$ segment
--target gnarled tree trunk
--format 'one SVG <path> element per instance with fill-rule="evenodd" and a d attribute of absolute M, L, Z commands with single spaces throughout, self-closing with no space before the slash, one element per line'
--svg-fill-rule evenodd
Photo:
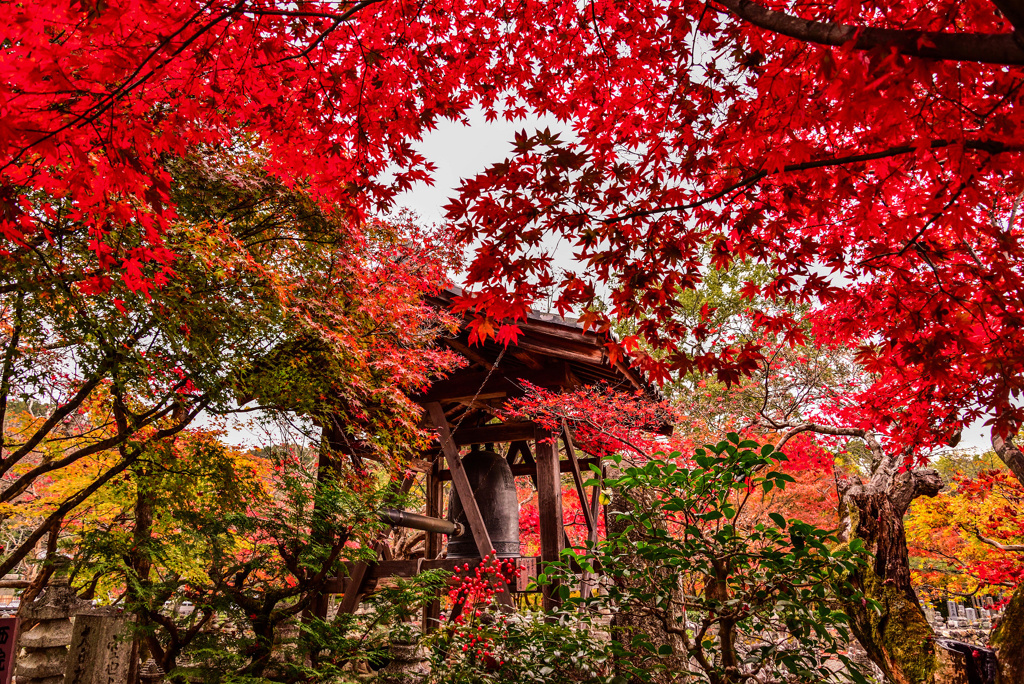
<path fill-rule="evenodd" d="M 1024 681 L 1024 585 L 1019 585 L 1016 590 L 1000 621 L 991 634 L 990 643 L 996 652 L 1000 671 L 1000 684 L 1014 684 Z M 1004 438 L 993 429 L 992 440 L 994 450 L 1020 482 L 1024 485 L 1024 455 L 1013 443 L 1009 437 Z"/>
<path fill-rule="evenodd" d="M 992 632 L 990 643 L 995 651 L 1000 671 L 1000 684 L 1016 684 L 1024 681 L 1024 585 L 1020 585 L 1016 590 L 999 623 Z"/>
<path fill-rule="evenodd" d="M 867 601 L 850 603 L 844 606 L 851 619 L 851 629 L 868 654 L 893 684 L 949 684 L 968 681 L 966 671 L 970 666 L 963 654 L 947 649 L 936 636 L 927 621 L 910 581 L 910 571 L 903 518 L 913 500 L 920 496 L 935 496 L 942 487 L 942 480 L 935 469 L 925 468 L 899 473 L 902 458 L 884 453 L 874 436 L 868 433 L 865 440 L 873 456 L 873 471 L 869 480 L 847 479 L 840 483 L 842 514 L 841 536 L 845 540 L 860 539 L 873 557 L 873 562 L 850 579 L 866 596 L 881 605 L 878 612 Z"/>

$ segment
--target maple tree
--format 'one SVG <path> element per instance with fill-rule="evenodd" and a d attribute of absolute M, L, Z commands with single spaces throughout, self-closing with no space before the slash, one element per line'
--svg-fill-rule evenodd
<path fill-rule="evenodd" d="M 949 593 L 962 595 L 991 594 L 999 601 L 1020 583 L 1023 570 L 1020 547 L 1024 537 L 1024 523 L 1021 506 L 1024 496 L 1019 484 L 990 451 L 978 456 L 949 454 L 938 461 L 937 467 L 950 484 L 938 497 L 914 501 L 907 519 L 907 536 L 911 555 L 917 562 L 914 568 L 915 582 L 932 598 Z"/>
<path fill-rule="evenodd" d="M 51 220 L 52 239 L 8 255 L 0 271 L 0 303 L 4 316 L 0 424 L 4 424 L 1 503 L 17 505 L 32 495 L 30 490 L 86 458 L 117 453 L 92 480 L 72 492 L 12 548 L 7 549 L 0 570 L 9 572 L 68 513 L 135 463 L 150 445 L 174 436 L 201 415 L 256 414 L 299 417 L 299 421 L 338 422 L 341 436 L 359 435 L 364 448 L 383 457 L 400 457 L 424 438 L 418 426 L 418 408 L 406 395 L 457 362 L 453 355 L 427 346 L 451 321 L 422 302 L 422 294 L 443 283 L 450 252 L 425 247 L 433 236 L 406 217 L 361 221 L 343 207 L 323 208 L 301 191 L 288 189 L 242 158 L 227 159 L 216 154 L 176 161 L 171 167 L 179 216 L 162 237 L 178 255 L 175 277 L 142 292 L 95 269 L 94 242 L 70 200 Z M 105 292 L 84 292 L 81 284 L 94 277 L 106 281 Z M 17 421 L 7 419 L 24 404 L 32 408 Z M 359 241 L 348 228 L 359 223 Z"/>
<path fill-rule="evenodd" d="M 231 610 L 231 606 L 212 590 L 209 574 L 209 559 L 218 548 L 237 552 L 251 540 L 210 533 L 221 529 L 209 522 L 247 515 L 266 507 L 274 484 L 271 463 L 251 453 L 244 453 L 225 444 L 223 432 L 189 427 L 173 437 L 149 444 L 139 459 L 120 477 L 109 482 L 63 519 L 57 549 L 71 557 L 71 582 L 82 598 L 119 605 L 136 615 L 137 636 L 164 670 L 170 672 L 183 652 L 203 640 L 218 610 Z M 36 500 L 18 505 L 18 516 L 30 515 L 34 506 L 45 510 L 61 504 L 69 492 L 90 484 L 98 471 L 102 472 L 118 459 L 116 452 L 105 452 L 65 468 L 43 489 Z M 192 610 L 179 610 L 186 601 Z"/>
<path fill-rule="evenodd" d="M 955 441 L 964 424 L 993 415 L 993 447 L 1020 481 L 1024 476 L 1024 455 L 1011 443 L 1024 413 L 1012 400 L 1024 388 L 1021 309 L 1020 153 L 1024 11 L 1017 0 L 945 0 L 935 3 L 752 1 L 454 3 L 362 2 L 47 2 L 0 5 L 8 33 L 0 51 L 0 202 L 7 346 L 1 394 L 6 402 L 21 355 L 14 340 L 30 335 L 25 312 L 52 312 L 46 335 L 101 316 L 101 325 L 73 331 L 83 339 L 104 332 L 105 355 L 60 356 L 47 336 L 37 369 L 71 402 L 89 382 L 82 373 L 66 378 L 69 357 L 94 369 L 127 355 L 137 369 L 133 400 L 161 393 L 139 380 L 184 384 L 144 407 L 120 399 L 122 375 L 112 382 L 107 422 L 126 444 L 118 415 L 149 416 L 161 438 L 216 399 L 190 378 L 171 378 L 184 338 L 231 322 L 223 311 L 249 299 L 229 297 L 172 317 L 165 347 L 142 362 L 130 323 L 161 307 L 180 310 L 197 274 L 175 227 L 188 209 L 177 192 L 175 164 L 212 150 L 245 156 L 261 177 L 299 191 L 318 209 L 346 213 L 338 261 L 374 241 L 370 211 L 391 206 L 397 193 L 433 170 L 413 145 L 442 118 L 458 119 L 478 104 L 488 117 L 550 114 L 569 130 L 564 140 L 546 131 L 518 136 L 512 158 L 465 182 L 448 210 L 463 239 L 477 241 L 468 279 L 476 286 L 460 304 L 478 311 L 477 332 L 511 340 L 528 303 L 553 287 L 558 310 L 581 308 L 585 323 L 604 330 L 615 316 L 637 319 L 637 327 L 610 351 L 631 350 L 656 381 L 696 370 L 731 384 L 764 370 L 777 348 L 813 340 L 855 354 L 871 378 L 843 393 L 842 420 L 795 423 L 761 415 L 782 436 L 815 432 L 848 437 L 889 436 L 873 460 L 886 466 L 869 499 L 891 503 L 897 456 L 911 460 L 935 444 Z M 770 279 L 753 278 L 740 291 L 758 305 L 734 312 L 740 328 L 762 333 L 719 338 L 714 305 L 686 312 L 686 297 L 714 269 L 738 260 L 770 266 Z M 326 390 L 329 376 L 308 372 L 325 356 L 297 341 L 272 355 L 279 337 L 253 355 L 274 359 L 246 377 L 267 392 L 301 376 Z M 362 422 L 380 409 L 409 436 L 416 425 L 401 398 L 368 381 L 343 394 L 336 413 Z M 553 235 L 573 244 L 578 265 L 557 276 L 547 252 Z M 228 336 L 279 323 L 270 310 L 242 308 L 250 317 Z M 229 341 L 219 338 L 188 361 L 231 358 Z M 331 351 L 364 349 L 344 335 L 329 337 Z M 270 395 L 270 402 L 312 404 L 319 396 Z M 604 285 L 610 288 L 607 309 L 589 306 Z M 12 498 L 36 476 L 24 475 L 6 490 Z M 343 307 L 309 324 L 348 319 Z M 338 303 L 314 285 L 309 301 Z M 224 258 L 229 240 L 204 247 Z M 413 313 L 414 324 L 390 332 L 431 328 Z M 230 382 L 205 385 L 226 392 Z"/>
<path fill-rule="evenodd" d="M 708 326 L 681 317 L 679 294 L 698 285 L 712 266 L 747 258 L 771 266 L 773 279 L 744 289 L 746 296 L 811 304 L 818 342 L 858 347 L 860 362 L 879 377 L 858 396 L 861 421 L 900 432 L 903 441 L 922 447 L 952 438 L 963 425 L 991 412 L 1004 435 L 1024 417 L 1008 398 L 1021 389 L 1021 351 L 1012 333 L 1020 325 L 1021 60 L 1019 3 L 957 0 L 918 6 L 883 2 L 761 2 L 730 0 L 724 2 L 594 3 L 588 16 L 553 13 L 544 31 L 517 53 L 523 60 L 542 50 L 556 64 L 573 54 L 563 70 L 550 64 L 533 77 L 523 105 L 565 121 L 565 137 L 545 131 L 518 136 L 512 156 L 464 183 L 448 209 L 466 237 L 480 242 L 468 276 L 475 286 L 462 304 L 498 321 L 524 315 L 526 303 L 553 286 L 558 310 L 585 309 L 606 286 L 607 309 L 590 308 L 583 320 L 602 329 L 615 317 L 644 318 L 635 335 L 621 340 L 624 349 L 642 352 L 640 339 L 659 352 L 643 360 L 652 377 L 665 380 L 672 370 L 714 372 L 728 382 L 754 371 L 765 353 L 756 337 L 711 351 L 692 348 L 709 334 Z M 798 343 L 805 333 L 792 311 L 754 310 L 748 325 Z M 570 243 L 579 266 L 554 269 L 548 245 Z"/>
<path fill-rule="evenodd" d="M 288 658 L 275 663 L 270 654 L 305 654 L 311 636 L 306 633 L 287 638 L 285 632 L 321 593 L 326 581 L 344 574 L 344 562 L 368 559 L 369 541 L 380 533 L 380 524 L 370 512 L 382 505 L 395 505 L 392 491 L 376 488 L 362 475 L 342 467 L 331 481 L 321 481 L 316 476 L 316 453 L 293 445 L 275 445 L 247 452 L 228 445 L 222 431 L 187 428 L 174 436 L 151 444 L 123 477 L 108 483 L 65 518 L 57 549 L 72 556 L 71 583 L 83 598 L 120 606 L 135 616 L 137 636 L 145 652 L 174 677 L 184 676 L 181 669 L 219 681 L 230 674 L 284 681 L 294 681 L 296 665 Z M 86 485 L 119 454 L 109 451 L 65 469 L 31 502 L 22 505 L 18 513 L 31 516 L 34 508 L 49 509 L 63 502 L 63 492 Z M 371 648 L 351 639 L 333 654 L 328 669 L 365 656 Z M 239 632 L 233 639 L 225 639 L 227 629 Z M 346 624 L 350 630 L 364 625 Z"/>
<path fill-rule="evenodd" d="M 708 331 L 676 318 L 678 294 L 700 282 L 708 267 L 741 258 L 771 264 L 774 278 L 745 292 L 791 301 L 815 301 L 819 340 L 861 346 L 861 359 L 881 377 L 860 396 L 863 419 L 898 426 L 916 445 L 951 438 L 963 424 L 992 411 L 1003 435 L 1022 417 L 1008 400 L 1017 387 L 1020 353 L 1004 332 L 1017 327 L 1019 153 L 1020 8 L 1010 0 L 948 0 L 919 12 L 881 2 L 841 3 L 823 14 L 815 3 L 698 2 L 646 3 L 534 3 L 495 7 L 470 3 L 328 2 L 166 3 L 155 9 L 132 3 L 7 5 L 2 16 L 13 32 L 3 52 L 9 106 L 4 115 L 4 235 L 14 253 L 54 234 L 47 225 L 61 197 L 90 235 L 97 266 L 143 291 L 172 277 L 174 256 L 161 237 L 176 211 L 166 160 L 217 144 L 254 151 L 265 171 L 291 184 L 299 177 L 317 201 L 341 201 L 359 212 L 390 205 L 398 192 L 429 176 L 432 166 L 411 145 L 442 118 L 458 119 L 477 104 L 491 117 L 550 113 L 572 131 L 568 142 L 544 132 L 520 136 L 513 158 L 466 182 L 448 211 L 466 238 L 480 241 L 468 278 L 481 286 L 462 306 L 482 308 L 481 330 L 524 314 L 529 301 L 554 284 L 560 310 L 591 304 L 601 283 L 612 283 L 608 311 L 588 310 L 583 320 L 600 328 L 614 316 L 647 317 L 623 346 L 635 350 L 638 336 L 665 353 L 645 361 L 653 376 L 665 380 L 669 369 L 713 370 L 729 381 L 752 371 L 764 352 L 755 338 L 713 352 L 686 349 Z M 574 244 L 581 267 L 556 278 L 542 246 L 552 232 Z M 752 312 L 750 324 L 798 342 L 802 333 L 789 311 Z M 110 283 L 96 273 L 83 273 L 85 287 L 102 289 Z"/>

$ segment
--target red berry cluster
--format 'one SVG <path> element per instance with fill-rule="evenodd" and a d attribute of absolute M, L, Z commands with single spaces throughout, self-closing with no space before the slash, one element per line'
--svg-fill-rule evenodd
<path fill-rule="evenodd" d="M 455 644 L 461 643 L 461 651 L 472 659 L 490 669 L 495 669 L 505 663 L 496 655 L 494 635 L 507 636 L 507 630 L 500 624 L 501 616 L 496 616 L 499 622 L 494 625 L 493 635 L 488 635 L 479 621 L 493 603 L 495 595 L 505 590 L 512 578 L 520 575 L 521 569 L 514 560 L 499 560 L 493 550 L 479 564 L 471 574 L 469 562 L 455 569 L 456 573 L 465 573 L 449 592 L 449 598 L 454 605 L 463 604 L 463 610 L 454 620 L 453 640 Z"/>

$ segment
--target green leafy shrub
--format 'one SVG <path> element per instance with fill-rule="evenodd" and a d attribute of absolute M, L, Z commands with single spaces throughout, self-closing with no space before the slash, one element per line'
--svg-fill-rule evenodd
<path fill-rule="evenodd" d="M 659 680 L 697 681 L 724 684 L 743 682 L 777 682 L 866 681 L 844 653 L 850 640 L 846 615 L 838 609 L 837 592 L 848 599 L 862 600 L 845 578 L 867 560 L 857 543 L 841 547 L 834 532 L 770 511 L 771 494 L 794 480 L 779 467 L 787 458 L 773 448 L 730 434 L 728 440 L 696 450 L 691 460 L 677 454 L 622 468 L 622 476 L 605 483 L 626 511 L 606 541 L 545 571 L 555 580 L 561 574 L 564 611 L 596 614 L 608 610 L 647 618 L 670 643 L 638 630 L 616 630 L 607 648 L 618 657 L 618 676 L 644 681 L 661 669 Z M 601 567 L 603 592 L 595 596 L 571 595 L 569 581 L 570 566 L 577 561 L 589 569 Z M 671 673 L 661 663 L 671 656 Z"/>

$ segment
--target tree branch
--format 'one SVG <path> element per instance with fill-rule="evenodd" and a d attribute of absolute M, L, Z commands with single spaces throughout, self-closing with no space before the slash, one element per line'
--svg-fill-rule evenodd
<path fill-rule="evenodd" d="M 804 424 L 793 426 L 783 436 L 775 447 L 777 450 L 781 451 L 784 445 L 793 437 L 800 433 L 809 431 L 815 433 L 836 436 L 847 436 L 865 438 L 865 431 L 858 428 L 847 428 L 835 427 L 810 423 L 804 423 Z"/>
<path fill-rule="evenodd" d="M 786 165 L 780 170 L 771 171 L 762 169 L 702 199 L 680 205 L 638 211 L 602 220 L 605 224 L 612 225 L 626 220 L 672 212 L 685 211 L 709 204 L 730 194 L 755 184 L 770 175 L 873 161 L 912 153 L 923 146 L 906 144 L 889 148 L 875 152 L 832 157 L 800 163 Z M 923 148 L 938 149 L 962 144 L 964 149 L 994 154 L 1022 151 L 1024 147 L 1016 145 L 1011 146 L 996 141 L 978 140 L 952 141 L 938 138 Z"/>
<path fill-rule="evenodd" d="M 9 396 L 11 387 L 11 378 L 13 371 L 15 358 L 17 354 L 23 322 L 22 317 L 23 313 L 24 293 L 19 293 L 15 306 L 14 319 L 10 341 L 5 354 L 2 370 L 0 374 L 0 455 L 5 442 L 5 434 L 4 430 Z"/>
<path fill-rule="evenodd" d="M 854 50 L 893 49 L 903 55 L 937 60 L 974 62 L 1003 65 L 1024 65 L 1024 50 L 1016 33 L 956 33 L 874 28 L 808 20 L 770 9 L 750 0 L 716 0 L 719 4 L 741 19 L 760 28 L 806 42 L 837 47 L 851 44 Z M 997 6 L 1005 5 L 1014 10 L 1020 9 L 1014 0 L 997 0 Z"/>
<path fill-rule="evenodd" d="M 940 492 L 944 483 L 937 470 L 930 468 L 922 468 L 900 473 L 897 477 L 890 491 L 889 497 L 897 511 L 902 515 L 906 513 L 913 500 L 922 496 L 934 497 Z"/>
<path fill-rule="evenodd" d="M 61 459 L 46 461 L 24 473 L 11 483 L 0 494 L 0 503 L 5 503 L 16 498 L 26 491 L 41 475 L 66 467 L 84 458 L 110 449 L 117 448 L 123 452 L 123 448 L 127 441 L 138 434 L 138 430 L 130 432 L 123 432 L 119 430 L 118 434 L 75 451 Z M 169 405 L 159 413 L 154 415 L 152 420 L 139 426 L 140 429 L 149 425 L 163 417 L 173 409 Z"/>
<path fill-rule="evenodd" d="M 1008 436 L 1004 438 L 998 433 L 996 427 L 993 427 L 991 437 L 994 451 L 1023 485 L 1024 483 L 1024 453 L 1013 443 L 1012 438 Z"/>
<path fill-rule="evenodd" d="M 92 378 L 81 386 L 76 394 L 66 403 L 54 411 L 49 417 L 23 445 L 0 462 L 0 476 L 4 475 L 16 464 L 27 455 L 65 418 L 78 408 L 101 382 L 104 378 L 106 371 L 113 365 L 108 362 L 102 365 Z"/>
<path fill-rule="evenodd" d="M 1003 15 L 1015 28 L 1015 35 L 1018 41 L 1018 44 L 1024 47 L 1024 2 L 1021 0 L 992 0 L 992 4 L 996 6 Z"/>
<path fill-rule="evenodd" d="M 145 444 L 133 447 L 129 454 L 92 483 L 64 501 L 22 544 L 11 552 L 0 564 L 0 576 L 7 574 L 31 551 L 42 536 L 47 533 L 52 526 L 59 523 L 67 513 L 73 510 L 101 487 L 127 468 L 139 458 L 143 452 Z M 188 425 L 195 416 L 202 411 L 208 401 L 204 401 L 198 405 L 188 419 L 177 425 L 156 432 L 150 441 L 155 441 L 174 435 Z"/>
<path fill-rule="evenodd" d="M 979 541 L 1003 551 L 1011 552 L 1024 553 L 1024 545 L 1016 544 L 1003 544 L 994 540 L 981 535 L 979 529 L 975 528 L 973 530 L 974 534 Z"/>

